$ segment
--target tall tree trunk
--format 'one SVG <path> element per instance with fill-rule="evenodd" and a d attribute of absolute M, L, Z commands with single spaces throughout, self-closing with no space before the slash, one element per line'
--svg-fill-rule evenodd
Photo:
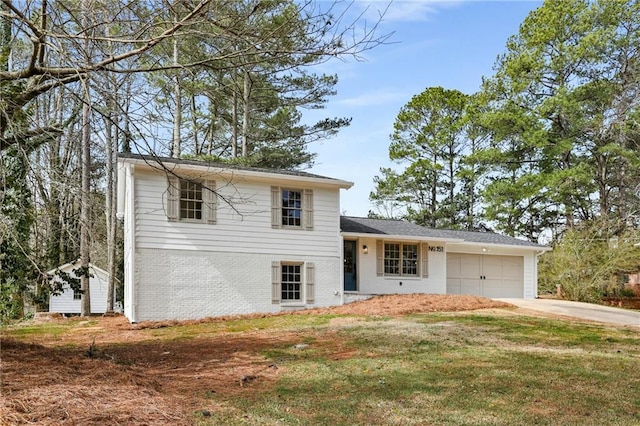
<path fill-rule="evenodd" d="M 11 21 L 7 16 L 5 19 L 4 15 L 0 14 L 0 71 L 9 71 L 9 61 L 11 54 Z M 9 15 L 8 5 L 2 2 L 0 5 L 0 11 L 5 12 Z"/>
<path fill-rule="evenodd" d="M 173 133 L 170 156 L 172 158 L 178 158 L 181 154 L 181 137 L 182 115 L 182 94 L 180 76 L 179 72 L 176 68 L 174 79 L 174 89 L 175 107 L 173 127 Z M 179 48 L 177 35 L 174 35 L 173 40 L 173 64 L 177 66 L 179 63 Z M 177 23 L 179 18 L 177 12 L 175 12 L 174 22 Z"/>
<path fill-rule="evenodd" d="M 190 96 L 191 121 L 193 138 L 194 153 L 197 155 L 201 154 L 202 149 L 199 145 L 198 131 L 197 116 L 197 106 L 195 93 Z"/>
<path fill-rule="evenodd" d="M 129 80 L 125 84 L 126 89 L 123 95 L 123 108 L 121 112 L 124 123 L 123 127 L 124 129 L 124 134 L 122 138 L 122 152 L 127 153 L 131 153 L 131 143 L 132 139 L 131 134 L 129 113 L 130 109 L 132 95 L 131 94 L 131 84 Z M 116 152 L 118 148 L 116 145 Z"/>
<path fill-rule="evenodd" d="M 246 158 L 248 155 L 248 138 L 250 119 L 250 97 L 251 85 L 250 76 L 247 70 L 245 68 L 244 73 L 243 96 L 243 111 L 242 144 L 242 157 Z"/>
<path fill-rule="evenodd" d="M 90 257 L 90 242 L 89 238 L 90 218 L 90 127 L 90 100 L 88 82 L 85 78 L 83 83 L 84 89 L 84 100 L 82 112 L 82 125 L 81 160 L 82 164 L 81 173 L 82 184 L 81 197 L 81 211 L 80 226 L 81 234 L 80 245 L 81 265 L 83 272 L 81 279 L 81 290 L 83 291 L 81 299 L 81 316 L 89 316 L 91 313 L 89 280 L 88 272 Z"/>
<path fill-rule="evenodd" d="M 106 145 L 105 149 L 106 159 L 106 174 L 105 215 L 107 230 L 107 250 L 108 264 L 107 268 L 108 274 L 106 312 L 113 312 L 113 305 L 115 284 L 116 236 L 116 232 L 117 222 L 116 217 L 115 194 L 117 186 L 116 181 L 117 177 L 115 164 L 117 152 L 117 137 L 114 124 L 115 118 L 114 112 L 117 104 L 116 93 L 116 85 L 115 81 L 109 95 L 107 116 L 105 120 L 105 125 Z"/>
<path fill-rule="evenodd" d="M 449 198 L 450 210 L 449 225 L 457 225 L 457 215 L 458 209 L 455 204 L 455 154 L 453 144 L 456 142 L 451 142 L 449 146 L 448 158 L 449 186 L 449 192 L 448 196 Z"/>
<path fill-rule="evenodd" d="M 118 150 L 120 115 L 118 111 L 119 102 L 117 77 L 113 75 L 106 75 L 108 91 L 107 96 L 107 111 L 105 119 L 105 125 L 106 145 L 105 149 L 106 159 L 106 186 L 105 203 L 106 210 L 105 215 L 107 230 L 107 270 L 108 274 L 107 289 L 106 312 L 111 313 L 114 309 L 114 299 L 116 275 L 117 237 L 117 230 L 118 222 L 116 217 L 117 211 L 117 154 Z M 108 25 L 105 29 L 105 36 L 108 40 L 110 36 L 110 29 Z M 111 55 L 115 55 L 112 43 L 108 44 Z"/>
<path fill-rule="evenodd" d="M 232 155 L 233 159 L 238 157 L 238 99 L 237 90 L 234 89 L 233 94 L 232 119 L 232 134 L 231 139 L 232 137 L 231 143 Z"/>
<path fill-rule="evenodd" d="M 431 198 L 430 214 L 431 218 L 430 221 L 429 226 L 436 229 L 436 216 L 438 205 L 437 207 L 438 178 L 438 173 L 434 170 L 430 171 L 432 179 Z M 437 160 L 438 160 L 437 156 L 434 151 L 432 162 L 433 160 L 433 165 L 437 164 Z"/>
<path fill-rule="evenodd" d="M 80 252 L 82 272 L 81 277 L 81 288 L 82 292 L 81 301 L 81 316 L 89 316 L 91 313 L 89 276 L 90 248 L 89 232 L 90 226 L 90 163 L 91 157 L 90 150 L 91 118 L 89 82 L 89 77 L 87 76 L 82 80 L 83 96 L 82 121 L 81 154 L 81 200 L 80 223 Z M 87 18 L 89 7 L 86 0 L 82 4 L 83 12 L 82 23 L 84 28 L 88 28 L 88 20 Z M 85 59 L 89 63 L 89 48 L 87 36 L 85 33 L 84 51 Z"/>

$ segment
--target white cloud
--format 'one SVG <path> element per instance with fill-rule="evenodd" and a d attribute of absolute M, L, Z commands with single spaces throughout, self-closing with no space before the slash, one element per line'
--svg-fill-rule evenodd
<path fill-rule="evenodd" d="M 420 22 L 430 20 L 432 16 L 437 14 L 439 9 L 446 7 L 451 7 L 460 4 L 462 0 L 397 0 L 393 1 L 381 0 L 374 0 L 372 1 L 362 1 L 357 3 L 362 7 L 367 9 L 366 15 L 372 18 L 378 18 L 382 12 L 384 15 L 383 22 L 387 23 L 394 22 Z"/>

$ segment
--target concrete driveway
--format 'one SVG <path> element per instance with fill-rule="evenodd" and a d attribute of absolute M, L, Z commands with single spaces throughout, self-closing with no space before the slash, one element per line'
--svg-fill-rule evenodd
<path fill-rule="evenodd" d="M 640 312 L 588 303 L 551 299 L 525 299 L 502 298 L 496 299 L 516 306 L 522 308 L 563 316 L 611 324 L 640 327 Z"/>

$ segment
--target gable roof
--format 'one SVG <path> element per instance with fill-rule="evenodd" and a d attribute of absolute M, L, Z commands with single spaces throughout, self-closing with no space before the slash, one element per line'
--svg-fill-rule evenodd
<path fill-rule="evenodd" d="M 139 164 L 143 164 L 156 169 L 168 171 L 172 171 L 176 167 L 208 171 L 218 173 L 225 173 L 250 176 L 275 177 L 289 177 L 298 180 L 315 181 L 313 182 L 322 183 L 347 189 L 353 186 L 352 182 L 296 170 L 274 169 L 234 165 L 217 162 L 201 160 L 161 157 L 154 155 L 148 155 L 128 153 L 118 153 L 118 159 L 128 163 Z"/>
<path fill-rule="evenodd" d="M 80 266 L 80 259 L 76 260 L 59 266 L 55 268 L 48 271 L 47 272 L 48 275 L 55 275 L 58 270 L 64 271 L 67 270 L 71 271 L 71 270 L 76 268 Z M 89 268 L 97 273 L 108 277 L 110 273 L 98 267 L 91 263 L 89 263 Z"/>
<path fill-rule="evenodd" d="M 405 236 L 414 238 L 419 237 L 434 239 L 456 243 L 473 243 L 515 246 L 529 248 L 548 249 L 547 247 L 534 243 L 491 232 L 481 232 L 427 228 L 403 220 L 389 219 L 376 219 L 355 217 L 341 216 L 340 221 L 341 232 L 348 234 L 370 234 L 384 236 Z"/>

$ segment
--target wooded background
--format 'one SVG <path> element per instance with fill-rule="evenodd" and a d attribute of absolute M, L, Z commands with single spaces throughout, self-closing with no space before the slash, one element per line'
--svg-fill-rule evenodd
<path fill-rule="evenodd" d="M 338 75 L 316 74 L 314 66 L 335 58 L 355 57 L 390 39 L 344 3 L 278 0 L 22 1 L 0 0 L 0 315 L 3 320 L 21 315 L 24 292 L 43 308 L 51 291 L 45 271 L 80 258 L 82 280 L 71 283 L 83 290 L 83 314 L 87 314 L 90 301 L 86 268 L 90 260 L 111 273 L 110 294 L 117 289 L 121 241 L 115 211 L 117 152 L 135 152 L 174 157 L 205 158 L 234 164 L 291 169 L 308 168 L 315 160 L 308 143 L 331 136 L 350 123 L 349 117 L 329 117 L 309 125 L 303 119 L 304 110 L 323 108 L 334 93 Z M 637 1 L 547 1 L 524 20 L 518 34 L 513 35 L 477 94 L 464 94 L 454 88 L 429 87 L 409 100 L 396 119 L 388 152 L 398 167 L 381 169 L 371 195 L 373 216 L 403 218 L 427 226 L 499 232 L 551 245 L 556 249 L 540 259 L 541 288 L 547 292 L 559 285 L 567 297 L 591 301 L 624 288 L 624 276 L 639 269 L 640 183 L 640 6 Z"/>

